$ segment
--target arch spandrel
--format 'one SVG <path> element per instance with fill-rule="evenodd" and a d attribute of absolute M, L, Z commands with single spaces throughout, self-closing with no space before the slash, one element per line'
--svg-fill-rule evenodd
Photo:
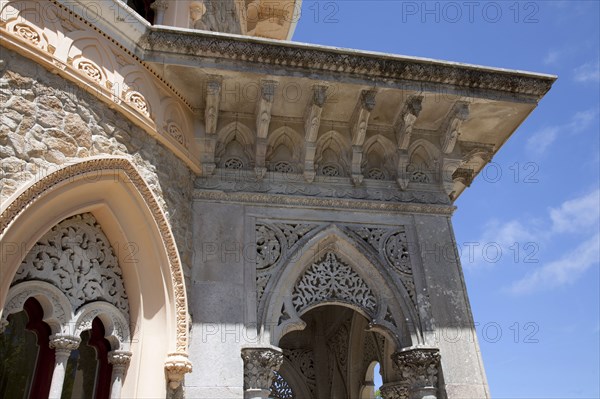
<path fill-rule="evenodd" d="M 287 332 L 304 329 L 305 323 L 300 317 L 311 309 L 326 305 L 339 305 L 353 309 L 369 320 L 369 329 L 381 333 L 393 341 L 398 348 L 421 342 L 417 313 L 407 294 L 400 292 L 396 286 L 389 284 L 391 280 L 384 268 L 372 261 L 360 250 L 358 245 L 338 226 L 330 225 L 317 233 L 302 246 L 289 256 L 289 261 L 275 273 L 263 296 L 264 305 L 258 319 L 262 322 L 261 339 L 277 346 L 280 340 Z M 307 279 L 319 278 L 310 274 L 320 273 L 314 269 L 328 269 L 331 273 L 324 277 L 329 279 L 330 286 L 336 286 L 338 292 L 349 289 L 356 293 L 358 297 L 327 296 L 326 292 L 319 292 L 316 299 L 303 303 L 294 297 L 294 291 L 298 292 L 299 284 L 305 284 Z M 343 273 L 336 275 L 335 269 L 340 265 Z M 306 292 L 317 292 L 306 286 Z M 330 264 L 337 262 L 341 265 Z"/>
<path fill-rule="evenodd" d="M 155 367 L 143 367 L 140 371 L 154 374 L 144 376 L 151 381 L 159 381 L 165 377 L 162 368 L 166 368 L 169 381 L 173 384 L 181 382 L 184 374 L 191 371 L 191 364 L 187 358 L 188 334 L 188 312 L 184 278 L 176 244 L 168 221 L 155 196 L 133 164 L 125 157 L 94 157 L 61 168 L 19 189 L 2 206 L 0 216 L 0 237 L 3 243 L 3 266 L 0 270 L 0 307 L 4 307 L 10 283 L 23 259 L 36 242 L 50 229 L 64 219 L 88 211 L 96 217 L 116 251 L 122 266 L 125 288 L 128 292 L 132 322 L 139 333 L 132 348 L 132 365 L 143 357 L 145 364 L 157 363 Z M 124 392 L 135 395 L 149 388 L 139 387 L 124 387 Z M 153 346 L 153 351 L 140 351 L 146 341 Z M 135 357 L 136 347 L 139 355 Z M 147 291 L 152 295 L 143 295 Z"/>

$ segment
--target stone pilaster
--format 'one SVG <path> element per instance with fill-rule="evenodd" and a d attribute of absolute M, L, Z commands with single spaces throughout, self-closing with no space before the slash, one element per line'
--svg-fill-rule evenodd
<path fill-rule="evenodd" d="M 409 394 L 408 385 L 404 382 L 395 382 L 393 383 L 387 383 L 381 386 L 380 391 L 382 399 L 409 399 Z"/>
<path fill-rule="evenodd" d="M 400 370 L 403 382 L 405 383 L 408 390 L 408 399 L 437 399 L 437 390 L 438 370 L 440 362 L 440 355 L 438 349 L 430 348 L 415 348 L 393 353 L 392 358 L 395 364 Z"/>
<path fill-rule="evenodd" d="M 77 349 L 81 341 L 82 340 L 78 337 L 67 335 L 57 335 L 59 334 L 50 336 L 49 347 L 55 350 L 55 365 L 52 377 L 49 398 L 60 398 L 62 394 L 62 390 L 64 382 L 65 375 L 68 358 L 73 350 Z"/>
<path fill-rule="evenodd" d="M 244 361 L 244 398 L 249 399 L 268 398 L 270 394 L 270 389 L 275 375 L 274 372 L 278 371 L 283 361 L 283 354 L 279 349 L 272 347 L 251 347 L 242 349 L 242 357 Z"/>
<path fill-rule="evenodd" d="M 123 383 L 124 378 L 131 359 L 132 353 L 127 351 L 112 351 L 108 353 L 108 362 L 112 365 L 111 388 L 111 398 L 117 399 L 121 397 L 121 390 Z"/>

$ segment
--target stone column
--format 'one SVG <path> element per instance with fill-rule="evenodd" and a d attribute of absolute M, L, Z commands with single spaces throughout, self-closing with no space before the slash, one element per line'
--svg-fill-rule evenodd
<path fill-rule="evenodd" d="M 278 371 L 283 361 L 283 356 L 281 351 L 274 347 L 250 347 L 242 349 L 242 357 L 244 361 L 244 399 L 267 399 L 271 393 L 270 389 L 275 376 L 274 372 Z"/>
<path fill-rule="evenodd" d="M 416 348 L 397 352 L 392 355 L 392 359 L 400 371 L 403 381 L 407 388 L 408 394 L 407 399 L 437 399 L 437 379 L 440 356 L 438 349 L 430 348 Z"/>
<path fill-rule="evenodd" d="M 184 379 L 185 374 L 192 372 L 192 364 L 189 360 L 186 353 L 174 352 L 176 353 L 170 353 L 165 364 L 165 369 L 170 389 L 174 390 L 178 389 L 181 385 Z"/>
<path fill-rule="evenodd" d="M 80 337 L 78 337 L 67 335 L 57 335 L 59 334 L 50 336 L 49 346 L 55 350 L 55 365 L 52 378 L 49 396 L 50 399 L 59 399 L 61 398 L 65 375 L 67 362 L 72 350 L 77 349 L 81 341 Z"/>
<path fill-rule="evenodd" d="M 386 383 L 381 386 L 380 391 L 382 399 L 408 399 L 409 397 L 408 387 L 406 383 L 402 382 L 395 382 L 391 383 Z"/>
<path fill-rule="evenodd" d="M 121 389 L 123 384 L 123 380 L 132 356 L 131 352 L 125 351 L 112 351 L 108 353 L 108 362 L 112 365 L 111 388 L 111 399 L 119 399 L 121 396 Z"/>
<path fill-rule="evenodd" d="M 150 6 L 155 12 L 154 25 L 162 25 L 164 20 L 164 16 L 165 12 L 168 7 L 168 0 L 157 0 Z"/>

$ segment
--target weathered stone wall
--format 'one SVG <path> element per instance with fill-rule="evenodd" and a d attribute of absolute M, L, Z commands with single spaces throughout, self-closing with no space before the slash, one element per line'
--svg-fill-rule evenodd
<path fill-rule="evenodd" d="M 61 166 L 89 156 L 102 155 L 127 156 L 138 169 L 157 197 L 170 222 L 176 240 L 187 280 L 190 271 L 192 234 L 191 227 L 192 173 L 183 162 L 141 129 L 131 123 L 122 115 L 76 85 L 48 71 L 42 67 L 10 50 L 0 47 L 0 199 L 4 203 L 20 186 L 51 173 Z"/>

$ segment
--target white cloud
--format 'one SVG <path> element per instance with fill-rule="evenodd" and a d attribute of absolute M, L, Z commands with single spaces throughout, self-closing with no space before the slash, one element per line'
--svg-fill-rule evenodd
<path fill-rule="evenodd" d="M 600 82 L 600 61 L 593 62 L 589 62 L 582 65 L 574 69 L 574 77 L 575 81 L 580 82 Z"/>
<path fill-rule="evenodd" d="M 542 62 L 546 65 L 556 64 L 561 54 L 558 50 L 552 50 L 547 53 Z"/>
<path fill-rule="evenodd" d="M 598 109 L 591 109 L 575 113 L 569 122 L 561 125 L 548 127 L 543 128 L 532 135 L 527 141 L 526 145 L 528 150 L 539 155 L 544 153 L 548 148 L 559 136 L 582 132 L 591 126 L 598 116 Z"/>
<path fill-rule="evenodd" d="M 464 243 L 461 249 L 461 260 L 464 265 L 477 266 L 492 265 L 500 259 L 511 260 L 518 254 L 520 262 L 524 262 L 529 255 L 529 261 L 536 260 L 539 256 L 538 249 L 555 247 L 567 237 L 581 238 L 584 242 L 565 255 L 538 268 L 512 285 L 509 291 L 515 294 L 522 294 L 541 289 L 556 287 L 573 282 L 598 261 L 600 246 L 600 188 L 575 198 L 567 200 L 556 207 L 550 208 L 542 219 L 528 218 L 526 223 L 515 219 L 504 223 L 493 221 L 487 224 L 481 239 L 474 243 Z M 501 258 L 497 258 L 497 253 L 501 253 Z"/>
<path fill-rule="evenodd" d="M 558 136 L 558 134 L 562 129 L 562 127 L 559 126 L 555 127 L 550 127 L 544 128 L 531 136 L 528 140 L 526 145 L 529 150 L 537 154 L 541 154 L 545 152 L 548 147 L 555 141 Z"/>
<path fill-rule="evenodd" d="M 572 200 L 566 201 L 558 208 L 554 208 L 550 210 L 550 217 L 552 221 L 552 232 L 558 233 L 573 232 L 577 232 L 592 227 L 597 226 L 600 219 L 600 190 L 597 189 L 589 194 Z"/>
<path fill-rule="evenodd" d="M 537 290 L 553 288 L 574 282 L 587 270 L 591 267 L 599 264 L 600 250 L 600 233 L 582 243 L 572 251 L 555 261 L 549 263 L 530 274 L 512 285 L 511 291 L 516 294 L 521 294 L 530 293 Z"/>

